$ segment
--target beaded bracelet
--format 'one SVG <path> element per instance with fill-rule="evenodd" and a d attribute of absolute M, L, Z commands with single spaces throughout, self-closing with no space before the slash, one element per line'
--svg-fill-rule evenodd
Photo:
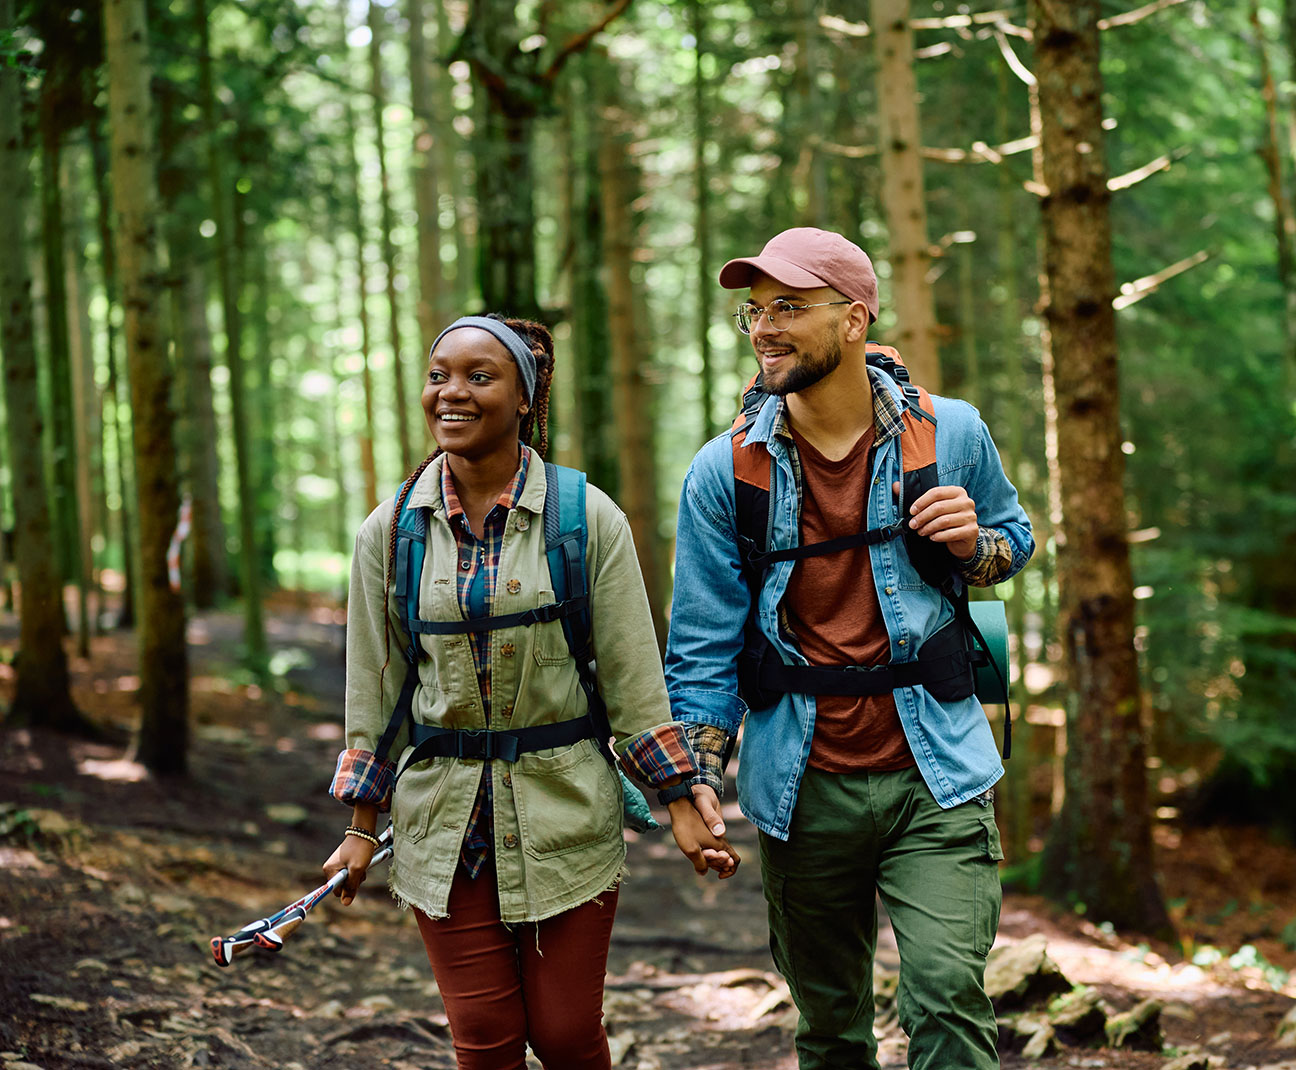
<path fill-rule="evenodd" d="M 375 847 L 380 845 L 380 840 L 375 834 L 367 830 L 350 824 L 345 830 L 344 835 L 357 837 L 370 843 Z"/>

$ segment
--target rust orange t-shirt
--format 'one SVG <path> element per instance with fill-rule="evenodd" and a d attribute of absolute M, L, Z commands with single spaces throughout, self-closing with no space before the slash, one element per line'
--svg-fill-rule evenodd
<path fill-rule="evenodd" d="M 803 654 L 812 665 L 883 664 L 890 660 L 889 642 L 874 583 L 867 544 L 843 551 L 802 559 L 794 567 L 784 604 L 789 624 Z M 875 696 L 821 696 L 816 699 L 817 715 L 808 762 L 813 768 L 836 773 L 864 770 L 891 771 L 915 765 L 900 722 L 892 693 Z M 866 508 L 871 478 L 870 463 L 874 432 L 870 427 L 842 460 L 831 461 L 793 430 L 802 470 L 801 544 L 815 543 L 861 531 L 867 523 Z"/>

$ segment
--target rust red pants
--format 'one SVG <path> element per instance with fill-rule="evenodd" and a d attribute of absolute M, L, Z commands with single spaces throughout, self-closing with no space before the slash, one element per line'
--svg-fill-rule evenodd
<path fill-rule="evenodd" d="M 495 871 L 489 864 L 474 881 L 458 869 L 449 895 L 448 918 L 434 919 L 415 909 L 419 928 L 446 1010 L 460 1070 L 525 1070 L 527 1042 L 546 1070 L 610 1070 L 610 1055 L 602 1019 L 603 988 L 611 930 L 618 896 L 617 889 L 545 921 L 507 927 L 501 922 Z"/>

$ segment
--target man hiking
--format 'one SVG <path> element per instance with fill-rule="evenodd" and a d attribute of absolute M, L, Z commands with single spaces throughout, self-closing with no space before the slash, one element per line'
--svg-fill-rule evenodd
<path fill-rule="evenodd" d="M 718 276 L 722 287 L 750 290 L 734 317 L 753 345 L 761 370 L 734 430 L 704 445 L 685 478 L 679 509 L 674 599 L 665 672 L 674 718 L 685 724 L 702 772 L 690 782 L 695 807 L 717 838 L 726 833 L 718 805 L 724 766 L 745 718 L 737 785 L 740 810 L 757 826 L 773 954 L 800 1012 L 796 1048 L 801 1069 L 877 1067 L 872 985 L 879 895 L 895 931 L 900 955 L 899 1020 L 910 1039 L 909 1066 L 937 1070 L 997 1068 L 995 1019 L 983 982 L 985 958 L 995 938 L 1001 900 L 997 864 L 1002 858 L 992 805 L 992 787 L 1004 772 L 991 729 L 973 690 L 966 588 L 1002 582 L 1026 564 L 1034 549 L 1030 526 L 984 424 L 970 404 L 933 396 L 909 383 L 894 354 L 866 341 L 878 313 L 877 279 L 867 254 L 840 234 L 798 227 L 775 235 L 757 256 L 729 261 Z"/>

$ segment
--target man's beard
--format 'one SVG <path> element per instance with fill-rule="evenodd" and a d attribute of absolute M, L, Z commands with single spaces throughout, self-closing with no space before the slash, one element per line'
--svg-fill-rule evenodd
<path fill-rule="evenodd" d="M 817 383 L 833 372 L 841 364 L 842 356 L 840 344 L 836 337 L 829 334 L 818 353 L 806 354 L 798 353 L 793 359 L 792 365 L 776 383 L 765 378 L 764 389 L 772 395 L 783 396 L 803 390 Z"/>

